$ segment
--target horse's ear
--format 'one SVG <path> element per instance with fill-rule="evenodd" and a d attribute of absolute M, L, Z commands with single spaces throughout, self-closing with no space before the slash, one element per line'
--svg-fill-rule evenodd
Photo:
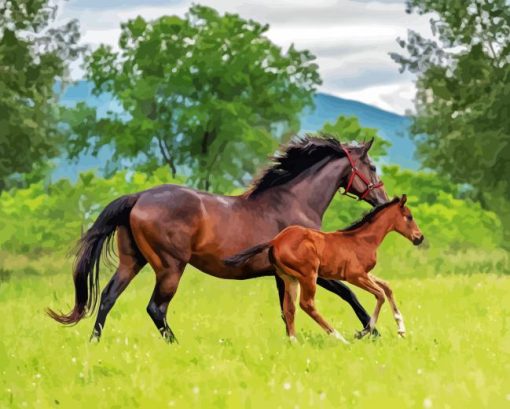
<path fill-rule="evenodd" d="M 374 141 L 374 137 L 372 137 L 369 141 L 363 144 L 363 151 L 361 156 L 364 157 L 368 154 L 368 152 L 370 149 Z"/>
<path fill-rule="evenodd" d="M 407 200 L 407 195 L 405 194 L 403 194 L 401 198 L 399 204 L 400 202 L 400 207 L 404 207 Z"/>

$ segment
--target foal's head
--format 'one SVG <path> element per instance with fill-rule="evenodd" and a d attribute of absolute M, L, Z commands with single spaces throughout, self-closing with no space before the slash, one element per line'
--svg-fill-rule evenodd
<path fill-rule="evenodd" d="M 395 230 L 402 235 L 410 240 L 415 245 L 421 244 L 424 239 L 424 237 L 421 231 L 414 220 L 410 210 L 405 204 L 407 200 L 407 196 L 404 194 L 398 202 L 398 205 L 395 205 L 396 213 L 397 211 L 393 224 Z"/>

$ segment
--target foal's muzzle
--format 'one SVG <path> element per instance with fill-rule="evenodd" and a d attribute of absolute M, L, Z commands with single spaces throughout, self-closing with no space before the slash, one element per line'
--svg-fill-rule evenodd
<path fill-rule="evenodd" d="M 424 238 L 424 235 L 419 236 L 421 237 L 417 237 L 413 238 L 412 242 L 415 246 L 419 245 L 423 242 Z"/>

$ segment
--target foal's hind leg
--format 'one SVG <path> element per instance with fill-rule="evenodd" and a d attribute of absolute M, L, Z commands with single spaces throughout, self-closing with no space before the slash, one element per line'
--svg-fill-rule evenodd
<path fill-rule="evenodd" d="M 370 274 L 371 278 L 382 288 L 391 306 L 398 329 L 398 334 L 402 337 L 404 337 L 406 333 L 406 330 L 403 317 L 397 306 L 396 302 L 393 295 L 393 292 L 389 286 L 388 283 Z"/>
<path fill-rule="evenodd" d="M 92 334 L 90 340 L 94 340 L 99 341 L 105 324 L 106 317 L 120 295 L 140 270 L 146 264 L 145 260 L 138 250 L 135 244 L 130 231 L 126 226 L 119 226 L 117 230 L 117 238 L 119 258 L 119 266 L 107 285 L 102 292 L 98 313 Z"/>
<path fill-rule="evenodd" d="M 340 340 L 340 341 L 348 345 L 348 341 L 327 322 L 318 311 L 315 306 L 316 281 L 317 275 L 307 276 L 300 278 L 301 295 L 300 293 L 300 307 L 313 319 L 329 334 Z"/>
<path fill-rule="evenodd" d="M 285 286 L 285 290 L 283 306 L 283 312 L 285 320 L 286 325 L 287 333 L 291 341 L 295 341 L 296 337 L 294 321 L 295 315 L 295 305 L 297 297 L 298 285 L 298 281 L 293 277 L 289 276 L 285 276 L 284 280 Z"/>
<path fill-rule="evenodd" d="M 179 282 L 185 267 L 186 263 L 173 258 L 166 260 L 165 267 L 156 271 L 156 283 L 154 291 L 147 307 L 147 311 L 159 331 L 166 342 L 170 343 L 177 342 L 177 340 L 167 321 L 166 317 L 168 306 L 177 290 Z"/>

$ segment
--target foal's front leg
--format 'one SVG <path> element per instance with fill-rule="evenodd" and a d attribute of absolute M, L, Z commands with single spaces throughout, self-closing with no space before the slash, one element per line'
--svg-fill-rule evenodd
<path fill-rule="evenodd" d="M 361 332 L 359 336 L 361 338 L 370 332 L 370 333 L 374 333 L 375 328 L 382 305 L 384 304 L 385 296 L 383 289 L 366 273 L 352 275 L 347 277 L 347 281 L 373 294 L 376 298 L 376 306 L 372 315 L 369 322 L 368 326 L 363 330 Z"/>
<path fill-rule="evenodd" d="M 401 337 L 405 337 L 406 330 L 403 317 L 397 306 L 397 305 L 393 296 L 393 292 L 389 286 L 388 283 L 370 274 L 371 278 L 382 288 L 385 293 L 386 297 L 390 303 L 393 311 L 395 321 L 396 321 L 398 329 L 398 333 Z"/>

